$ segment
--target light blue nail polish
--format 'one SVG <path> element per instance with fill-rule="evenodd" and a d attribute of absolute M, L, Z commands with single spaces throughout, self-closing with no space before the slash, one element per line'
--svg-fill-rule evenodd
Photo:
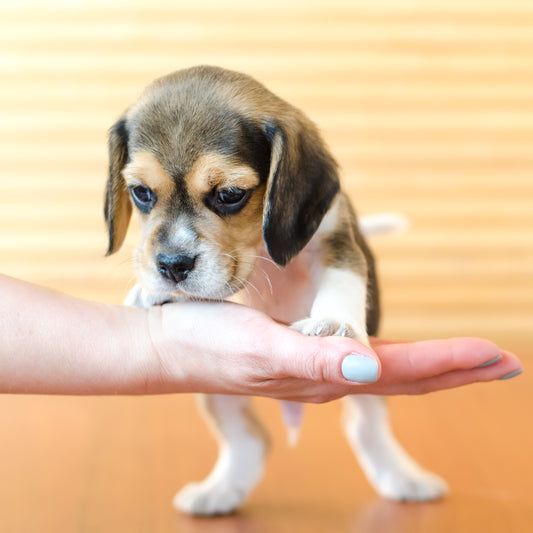
<path fill-rule="evenodd" d="M 498 355 L 498 356 L 493 358 L 486 362 L 479 365 L 478 366 L 477 368 L 482 368 L 490 366 L 496 363 L 502 359 L 502 355 Z"/>
<path fill-rule="evenodd" d="M 349 354 L 343 359 L 341 368 L 343 376 L 350 381 L 360 383 L 373 383 L 377 381 L 378 377 L 378 364 L 373 358 L 357 354 Z"/>
<path fill-rule="evenodd" d="M 513 371 L 502 376 L 497 379 L 500 380 L 505 380 L 510 379 L 519 375 L 524 371 L 522 369 L 518 369 L 518 370 Z"/>

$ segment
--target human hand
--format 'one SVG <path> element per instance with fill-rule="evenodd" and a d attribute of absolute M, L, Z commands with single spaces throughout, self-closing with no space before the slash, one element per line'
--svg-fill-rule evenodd
<path fill-rule="evenodd" d="M 504 377 L 521 370 L 521 364 L 517 357 L 486 340 L 474 338 L 460 338 L 409 343 L 394 343 L 378 339 L 371 339 L 372 350 L 347 337 L 307 337 L 278 323 L 256 310 L 229 303 L 185 302 L 150 308 L 149 313 L 149 329 L 161 371 L 157 386 L 171 392 L 194 392 L 257 395 L 279 399 L 317 403 L 329 401 L 346 395 L 359 393 L 384 395 L 405 394 L 420 394 Z M 357 354 L 376 360 L 378 367 L 378 380 L 374 383 L 359 384 L 347 380 L 342 373 L 342 362 L 349 354 Z"/>
<path fill-rule="evenodd" d="M 366 393 L 386 395 L 395 394 L 417 394 L 500 378 L 521 370 L 518 358 L 485 340 L 468 338 L 412 343 L 393 343 L 371 338 L 372 350 L 347 337 L 307 337 L 250 308 L 230 303 L 184 302 L 146 308 L 107 305 L 76 298 L 5 276 L 0 275 L 0 392 L 43 394 L 144 394 L 194 392 L 256 395 L 307 402 L 325 402 L 347 394 Z M 358 354 L 375 370 L 365 374 L 358 365 L 349 365 L 350 378 L 376 382 L 364 384 L 352 383 L 342 375 L 343 363 L 350 354 Z M 477 367 L 492 360 L 492 366 Z"/>

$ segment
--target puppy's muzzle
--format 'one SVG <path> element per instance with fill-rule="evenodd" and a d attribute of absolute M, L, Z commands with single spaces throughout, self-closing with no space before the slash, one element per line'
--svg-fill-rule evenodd
<path fill-rule="evenodd" d="M 184 281 L 193 269 L 195 265 L 197 256 L 188 255 L 183 253 L 173 255 L 159 254 L 156 257 L 156 263 L 158 272 L 167 280 L 177 283 Z"/>

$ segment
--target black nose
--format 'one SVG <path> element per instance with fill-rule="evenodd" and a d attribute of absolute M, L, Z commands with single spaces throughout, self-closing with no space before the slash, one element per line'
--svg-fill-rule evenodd
<path fill-rule="evenodd" d="M 178 254 L 174 255 L 158 254 L 156 258 L 157 269 L 162 276 L 176 283 L 178 283 L 186 279 L 190 272 L 194 267 L 196 259 L 196 256 L 192 256 L 187 254 Z"/>

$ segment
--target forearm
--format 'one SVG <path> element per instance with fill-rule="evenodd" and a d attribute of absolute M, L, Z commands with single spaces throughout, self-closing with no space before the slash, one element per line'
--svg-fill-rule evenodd
<path fill-rule="evenodd" d="M 0 275 L 0 392 L 12 393 L 79 394 L 136 394 L 146 392 L 157 379 L 157 358 L 151 346 L 147 323 L 147 310 L 108 305 L 78 299 L 43 288 Z"/>

